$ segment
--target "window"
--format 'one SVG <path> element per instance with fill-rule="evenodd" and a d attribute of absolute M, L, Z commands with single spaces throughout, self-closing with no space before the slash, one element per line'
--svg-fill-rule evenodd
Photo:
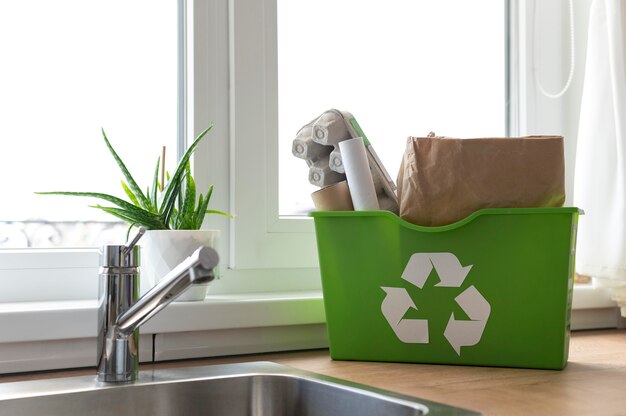
<path fill-rule="evenodd" d="M 115 222 L 114 218 L 88 206 L 94 202 L 87 199 L 35 195 L 34 191 L 89 191 L 124 195 L 119 183 L 121 176 L 102 139 L 100 129 L 104 129 L 112 143 L 140 184 L 149 184 L 162 145 L 168 146 L 168 167 L 175 163 L 177 143 L 177 2 L 173 0 L 155 3 L 148 1 L 94 1 L 62 0 L 56 1 L 31 0 L 20 2 L 1 2 L 0 7 L 0 52 L 3 62 L 0 79 L 0 102 L 2 149 L 0 153 L 0 177 L 5 198 L 0 206 L 0 248 L 95 247 L 107 242 L 123 241 L 126 227 Z"/>
<path fill-rule="evenodd" d="M 433 102 L 433 109 L 421 103 L 402 114 L 403 104 L 376 106 L 378 100 L 362 98 L 368 95 L 383 94 L 387 102 L 394 100 L 393 90 L 385 80 L 370 83 L 369 90 L 361 87 L 366 81 L 360 80 L 336 96 L 318 97 L 316 103 L 304 105 L 290 89 L 304 81 L 289 75 L 289 67 L 307 56 L 293 56 L 297 50 L 284 41 L 290 36 L 279 33 L 290 30 L 289 22 L 304 20 L 299 13 L 305 12 L 287 2 L 233 2 L 189 1 L 187 25 L 190 36 L 187 43 L 188 139 L 214 121 L 216 127 L 194 157 L 194 169 L 199 188 L 206 188 L 211 182 L 216 184 L 214 199 L 216 207 L 237 214 L 236 220 L 209 218 L 207 226 L 222 229 L 222 265 L 238 278 L 220 281 L 224 291 L 254 291 L 303 288 L 319 289 L 315 241 L 310 220 L 282 216 L 278 201 L 280 180 L 293 175 L 306 188 L 305 166 L 288 152 L 293 133 L 311 117 L 336 104 L 355 113 L 374 141 L 378 136 L 377 149 L 393 176 L 405 134 L 423 134 L 432 129 L 451 134 L 469 131 L 477 135 L 502 133 L 504 125 L 504 11 L 501 5 L 468 5 L 464 2 L 445 3 L 454 13 L 451 18 L 459 30 L 455 35 L 439 39 L 459 53 L 456 43 L 464 41 L 463 62 L 480 58 L 482 65 L 466 65 L 467 71 L 456 71 L 456 54 L 443 54 L 425 44 L 411 56 L 409 63 L 418 66 L 423 51 L 427 67 L 441 65 L 447 76 L 435 91 L 418 82 L 414 87 L 425 89 L 424 101 Z M 395 2 L 378 13 L 389 21 L 400 18 L 409 19 L 401 27 L 393 29 L 403 37 L 415 34 L 418 41 L 446 24 L 440 3 Z M 124 107 L 122 119 L 131 113 L 134 128 L 154 128 L 156 132 L 147 131 L 146 136 L 164 136 L 164 116 L 158 116 L 158 124 L 149 116 L 144 123 L 136 122 L 135 113 Z M 173 3 L 169 3 L 168 26 L 167 40 L 158 37 L 159 50 L 165 55 L 164 44 L 174 51 Z M 478 94 L 484 109 L 473 117 L 462 112 L 468 105 L 464 99 Z M 359 22 L 370 22 L 377 9 L 365 9 L 359 14 L 351 14 L 353 30 L 359 34 Z M 394 120 L 393 140 L 387 140 L 385 123 L 376 125 L 376 120 Z M 474 70 L 486 66 L 493 82 L 473 82 L 482 76 Z M 294 164 L 292 175 L 280 175 L 279 161 Z M 360 52 L 353 57 L 366 57 L 366 44 L 358 44 L 359 36 L 350 41 Z M 61 205 L 84 208 L 82 201 L 63 198 Z M 169 99 L 160 100 L 170 104 L 169 119 L 173 120 L 174 92 L 169 92 Z M 387 59 L 395 56 L 393 48 L 382 47 L 379 53 Z M 115 95 L 115 103 L 124 106 L 127 101 L 126 92 Z M 74 171 L 92 170 L 94 166 L 73 165 Z M 462 94 L 457 91 L 468 86 L 480 88 L 481 94 L 471 89 Z M 419 89 L 399 98 L 406 100 L 420 94 Z M 151 102 L 152 95 L 146 93 L 136 100 Z M 449 123 L 447 110 L 462 124 Z M 471 12 L 476 15 L 469 24 L 463 17 Z M 171 121 L 167 136 L 174 137 L 174 125 Z M 436 74 L 428 67 L 425 74 L 434 79 Z M 137 154 L 122 147 L 120 153 Z M 297 201 L 309 198 L 307 190 Z M 416 15 L 416 25 L 406 16 Z M 117 129 L 108 133 L 115 141 Z M 418 9 L 398 11 L 399 6 Z M 283 114 L 290 106 L 297 112 Z M 142 104 L 132 104 L 133 109 L 142 108 Z M 153 161 L 148 157 L 148 173 Z M 434 55 L 434 62 L 428 61 L 428 55 Z M 146 10 L 137 5 L 136 13 Z M 363 102 L 376 103 L 365 108 Z M 139 74 L 152 72 L 150 67 Z M 100 113 L 97 106 L 91 115 Z M 424 27 L 408 31 L 411 26 Z M 401 61 L 394 67 L 405 67 Z M 132 80 L 143 80 L 137 74 Z M 137 90 L 132 84 L 127 90 Z M 112 182 L 106 177 L 106 187 Z M 84 149 L 81 154 L 93 153 Z M 312 94 L 305 90 L 300 95 Z"/>
<path fill-rule="evenodd" d="M 302 65 L 306 64 L 306 54 L 281 58 L 281 27 L 288 27 L 289 19 L 282 15 L 280 6 L 291 3 L 269 0 L 264 2 L 232 2 L 230 12 L 231 77 L 230 84 L 231 137 L 235 142 L 231 162 L 231 199 L 241 216 L 233 225 L 231 246 L 234 250 L 233 266 L 245 269 L 272 267 L 288 270 L 298 267 L 316 267 L 315 247 L 310 220 L 283 214 L 304 211 L 288 201 L 279 207 L 279 186 L 288 189 L 281 181 L 282 158 L 291 165 L 286 174 L 304 183 L 306 166 L 289 153 L 290 143 L 299 128 L 333 104 L 310 102 L 302 84 L 309 80 L 281 74 L 281 69 L 292 65 L 292 73 L 303 74 Z M 495 28 L 504 21 L 504 28 L 501 32 L 503 78 L 497 78 L 507 93 L 501 113 L 484 134 L 502 134 L 506 120 L 506 133 L 511 135 L 560 134 L 566 136 L 566 192 L 571 195 L 577 119 L 577 95 L 580 91 L 581 78 L 575 79 L 568 95 L 555 99 L 540 95 L 535 74 L 541 69 L 542 85 L 551 92 L 566 83 L 569 65 L 568 3 L 559 1 L 543 2 L 520 2 L 511 0 L 504 3 L 500 18 L 492 17 L 493 21 L 477 23 L 486 13 L 477 2 L 464 2 L 447 10 L 452 16 L 462 16 L 460 27 L 469 21 L 471 28 L 485 26 Z M 597 292 L 590 297 L 577 286 L 574 301 L 574 308 L 602 308 L 614 306 L 604 293 Z M 377 117 L 357 112 L 360 102 L 345 110 L 353 111 L 391 172 L 393 163 L 379 147 L 376 137 L 385 135 L 368 132 L 375 129 L 365 124 Z M 363 5 L 359 4 L 345 16 L 345 28 L 353 28 Z M 297 37 L 301 26 L 306 31 L 314 13 L 293 20 Z M 577 21 L 584 20 L 588 6 L 576 4 Z M 311 189 L 302 185 L 297 201 L 307 198 Z M 286 120 L 280 118 L 283 111 L 297 111 L 302 113 Z M 324 31 L 332 31 L 333 16 L 323 22 Z M 345 94 L 336 107 L 348 104 L 352 94 Z M 333 14 L 341 8 L 334 3 L 327 14 Z M 378 25 L 369 25 L 369 33 L 377 33 Z M 461 36 L 480 36 L 467 29 Z M 321 45 L 309 45 L 313 50 L 324 50 Z M 371 89 L 380 88 L 380 83 L 372 83 Z M 490 106 L 487 115 L 498 113 Z M 361 93 L 358 87 L 349 91 L 355 94 Z M 409 126 L 405 128 L 411 134 L 414 127 Z M 560 31 L 551 30 L 556 26 L 563 27 Z"/>
<path fill-rule="evenodd" d="M 421 1 L 394 0 L 383 3 L 345 0 L 339 1 L 301 1 L 277 0 L 278 80 L 278 111 L 280 204 L 280 215 L 291 215 L 308 211 L 312 208 L 310 193 L 318 189 L 307 182 L 307 164 L 291 155 L 291 143 L 300 127 L 331 107 L 351 112 L 359 122 L 395 182 L 407 136 L 426 136 L 431 130 L 440 135 L 455 137 L 496 137 L 505 135 L 505 23 L 504 3 L 465 1 L 461 0 Z"/>
<path fill-rule="evenodd" d="M 343 108 L 353 112 L 366 131 L 375 130 L 368 134 L 394 177 L 402 153 L 397 153 L 398 145 L 386 147 L 383 143 L 388 140 L 377 126 L 369 127 L 375 120 L 400 119 L 402 123 L 392 135 L 402 144 L 408 134 L 425 134 L 438 126 L 454 135 L 455 130 L 439 118 L 431 122 L 427 115 L 415 125 L 413 114 L 397 117 L 398 110 L 391 105 L 366 107 L 355 99 L 375 103 L 376 99 L 362 99 L 366 90 L 358 81 L 338 93 L 328 92 L 328 99 L 309 104 L 308 96 L 322 80 L 313 81 L 309 89 L 304 89 L 301 74 L 306 54 L 291 57 L 294 47 L 285 42 L 291 32 L 281 35 L 280 28 L 306 27 L 310 16 L 303 20 L 298 13 L 300 7 L 316 7 L 311 3 L 300 4 L 295 8 L 288 2 L 265 1 L 261 2 L 233 2 L 229 11 L 232 24 L 230 31 L 230 84 L 231 138 L 235 141 L 231 161 L 231 200 L 239 217 L 232 223 L 231 244 L 231 266 L 243 269 L 264 268 L 299 269 L 291 274 L 298 275 L 317 266 L 316 246 L 310 219 L 283 215 L 306 210 L 292 202 L 307 204 L 311 188 L 307 184 L 306 164 L 290 155 L 291 141 L 300 127 L 330 107 L 354 104 L 354 108 Z M 494 69 L 501 81 L 495 90 L 490 90 L 485 97 L 490 106 L 484 114 L 496 114 L 496 120 L 485 128 L 486 134 L 504 131 L 505 110 L 504 105 L 504 9 L 494 6 L 501 14 L 484 34 L 477 33 L 476 40 L 499 32 L 499 40 L 489 40 L 489 51 L 496 43 L 501 62 Z M 468 78 L 457 74 L 449 64 L 450 84 L 444 83 L 451 90 Z M 367 85 L 376 95 L 385 91 L 385 82 L 378 80 Z M 283 188 L 280 195 L 295 196 L 279 207 L 279 184 Z M 359 14 L 353 13 L 345 18 L 353 27 Z M 383 48 L 385 58 L 394 55 L 392 49 Z M 354 55 L 367 61 L 366 53 L 357 51 Z M 437 97 L 428 96 L 438 106 L 442 104 Z M 298 42 L 302 34 L 299 28 L 294 35 Z M 282 114 L 278 111 L 288 111 L 292 104 L 295 112 Z M 294 178 L 293 187 L 285 183 L 290 177 Z M 287 49 L 281 59 L 281 44 Z M 410 2 L 393 4 L 410 7 Z M 301 88 L 293 92 L 288 91 L 294 86 Z M 357 46 L 363 50 L 367 45 L 362 43 Z M 426 107 L 412 107 L 417 112 Z M 392 94 L 387 94 L 384 99 L 391 100 Z M 398 19 L 390 13 L 388 19 Z M 332 24 L 324 30 L 332 31 Z M 289 21 L 298 23 L 289 27 Z M 334 3 L 331 10 L 338 10 Z M 441 97 L 449 93 L 447 88 Z"/>

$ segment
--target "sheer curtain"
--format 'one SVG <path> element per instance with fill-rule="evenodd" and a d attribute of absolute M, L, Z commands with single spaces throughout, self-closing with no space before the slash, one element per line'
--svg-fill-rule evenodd
<path fill-rule="evenodd" d="M 577 256 L 577 273 L 594 277 L 594 284 L 611 287 L 613 296 L 621 307 L 622 315 L 626 317 L 626 65 L 626 3 L 621 0 L 593 0 L 590 13 L 586 69 L 579 126 L 574 194 L 574 203 L 586 212 L 580 219 Z"/>

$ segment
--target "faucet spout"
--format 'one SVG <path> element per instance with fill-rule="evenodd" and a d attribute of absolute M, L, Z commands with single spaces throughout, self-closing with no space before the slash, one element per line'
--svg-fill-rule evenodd
<path fill-rule="evenodd" d="M 120 334 L 129 335 L 155 315 L 193 284 L 208 283 L 214 279 L 213 268 L 217 266 L 219 259 L 217 252 L 213 249 L 208 247 L 200 247 L 190 256 L 171 271 L 155 286 L 150 290 L 123 314 L 119 316 L 115 324 L 116 329 Z"/>
<path fill-rule="evenodd" d="M 138 300 L 138 282 L 139 248 L 133 244 L 129 251 L 127 246 L 106 246 L 103 250 L 103 263 L 101 268 L 98 321 L 98 381 L 107 382 L 125 382 L 134 381 L 138 376 L 139 327 L 155 315 L 192 285 L 211 282 L 214 278 L 213 270 L 218 264 L 220 258 L 214 249 L 207 247 L 201 247 L 167 274 L 159 283 Z"/>

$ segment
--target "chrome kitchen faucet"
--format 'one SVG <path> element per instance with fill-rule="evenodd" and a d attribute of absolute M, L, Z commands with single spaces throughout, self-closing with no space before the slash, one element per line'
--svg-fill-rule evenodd
<path fill-rule="evenodd" d="M 213 269 L 217 266 L 219 259 L 217 252 L 209 247 L 201 247 L 167 274 L 163 279 L 143 296 L 139 298 L 139 281 L 140 249 L 137 243 L 145 231 L 142 227 L 136 236 L 127 245 L 107 245 L 102 248 L 99 284 L 97 380 L 103 382 L 130 382 L 136 380 L 138 375 L 139 332 L 138 328 L 156 314 L 193 284 L 208 283 L 214 279 Z"/>

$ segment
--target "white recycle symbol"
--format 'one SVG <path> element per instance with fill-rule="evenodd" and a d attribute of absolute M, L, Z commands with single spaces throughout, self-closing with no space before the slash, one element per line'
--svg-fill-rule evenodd
<path fill-rule="evenodd" d="M 456 320 L 453 311 L 443 334 L 459 356 L 462 346 L 474 346 L 480 341 L 491 311 L 490 305 L 472 284 L 454 299 L 471 320 Z M 416 253 L 411 256 L 401 276 L 405 280 L 422 289 L 434 266 L 440 280 L 436 287 L 461 287 L 461 286 L 473 265 L 462 266 L 455 254 L 443 252 L 444 253 Z M 381 306 L 382 313 L 397 336 L 403 343 L 410 343 L 429 344 L 428 319 L 401 319 L 410 308 L 418 309 L 405 288 L 397 287 L 381 287 L 387 294 Z"/>

